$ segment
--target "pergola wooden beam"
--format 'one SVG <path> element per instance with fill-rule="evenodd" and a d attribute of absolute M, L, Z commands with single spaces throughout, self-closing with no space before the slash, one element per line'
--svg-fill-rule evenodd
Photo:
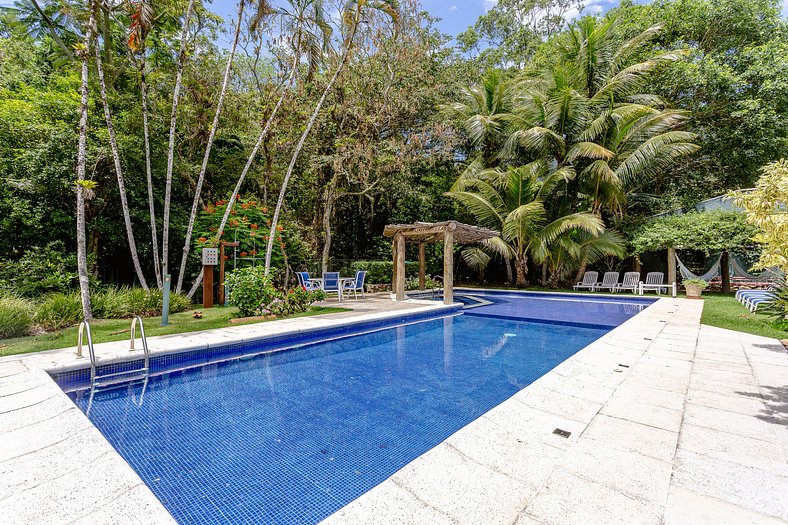
<path fill-rule="evenodd" d="M 454 221 L 446 221 L 437 223 L 429 223 L 421 222 L 410 224 L 387 225 L 384 230 L 384 236 L 393 237 L 392 247 L 393 255 L 393 284 L 396 300 L 400 301 L 405 299 L 405 279 L 406 275 L 405 258 L 405 242 L 419 242 L 419 289 L 424 291 L 426 278 L 425 271 L 425 243 L 444 242 L 444 304 L 453 304 L 453 251 L 454 243 L 463 244 L 470 244 L 479 242 L 500 235 L 496 232 L 482 227 L 468 225 Z"/>

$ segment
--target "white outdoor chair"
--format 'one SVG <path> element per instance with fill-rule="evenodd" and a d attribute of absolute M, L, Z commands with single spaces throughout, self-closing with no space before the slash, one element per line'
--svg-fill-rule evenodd
<path fill-rule="evenodd" d="M 640 272 L 625 272 L 622 282 L 617 284 L 614 289 L 613 292 L 627 291 L 631 291 L 633 294 L 638 292 L 638 287 L 640 280 Z"/>
<path fill-rule="evenodd" d="M 620 272 L 605 272 L 602 281 L 596 284 L 594 291 L 598 291 L 602 290 L 607 289 L 613 292 L 618 284 Z"/>
<path fill-rule="evenodd" d="M 671 286 L 664 283 L 664 273 L 660 272 L 648 272 L 645 281 L 640 283 L 640 292 L 641 296 L 645 292 L 650 291 L 654 291 L 659 294 L 664 290 L 666 294 L 671 287 Z"/>
<path fill-rule="evenodd" d="M 582 282 L 579 282 L 573 286 L 574 290 L 587 289 L 593 291 L 597 283 L 598 277 L 598 272 L 594 271 L 585 271 Z"/>

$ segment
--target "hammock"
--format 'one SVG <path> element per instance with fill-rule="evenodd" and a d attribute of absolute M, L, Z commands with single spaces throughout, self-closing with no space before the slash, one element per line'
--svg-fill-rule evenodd
<path fill-rule="evenodd" d="M 781 280 L 784 275 L 780 269 L 775 267 L 766 269 L 758 275 L 751 274 L 744 270 L 739 258 L 733 255 L 730 258 L 731 267 L 733 276 L 740 277 L 754 281 L 772 281 Z"/>
<path fill-rule="evenodd" d="M 699 276 L 691 272 L 682 262 L 676 254 L 676 258 L 683 280 L 694 279 L 701 279 L 708 282 L 716 277 L 721 276 L 721 253 L 716 260 L 706 272 Z"/>

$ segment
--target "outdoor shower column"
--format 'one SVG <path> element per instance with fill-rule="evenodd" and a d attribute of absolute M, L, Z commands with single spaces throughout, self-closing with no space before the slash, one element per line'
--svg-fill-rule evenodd
<path fill-rule="evenodd" d="M 425 279 L 425 242 L 419 242 L 419 279 L 418 285 L 420 291 L 424 291 L 426 282 Z"/>

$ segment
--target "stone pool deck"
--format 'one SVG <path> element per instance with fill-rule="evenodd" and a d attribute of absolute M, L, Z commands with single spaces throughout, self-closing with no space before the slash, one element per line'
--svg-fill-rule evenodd
<path fill-rule="evenodd" d="M 788 354 L 778 341 L 700 325 L 702 302 L 682 299 L 663 299 L 601 338 L 505 402 L 467 426 L 325 521 L 331 524 L 395 523 L 552 525 L 621 524 L 710 525 L 788 523 Z M 569 431 L 569 438 L 553 434 L 555 429 Z"/>
<path fill-rule="evenodd" d="M 788 354 L 778 341 L 699 325 L 702 302 L 664 298 L 576 354 L 530 386 L 458 432 L 328 519 L 326 523 L 463 523 L 570 524 L 574 523 L 679 524 L 788 523 Z M 46 373 L 75 367 L 74 348 L 0 359 L 0 519 L 4 524 L 109 523 L 162 524 L 174 522 L 160 502 Z M 405 310 L 439 310 L 442 306 L 418 301 L 396 304 L 381 296 L 347 304 L 358 311 L 149 339 L 153 354 L 213 345 L 399 315 Z M 101 362 L 129 358 L 127 343 L 95 345 Z M 569 431 L 568 438 L 552 434 L 555 429 Z"/>

